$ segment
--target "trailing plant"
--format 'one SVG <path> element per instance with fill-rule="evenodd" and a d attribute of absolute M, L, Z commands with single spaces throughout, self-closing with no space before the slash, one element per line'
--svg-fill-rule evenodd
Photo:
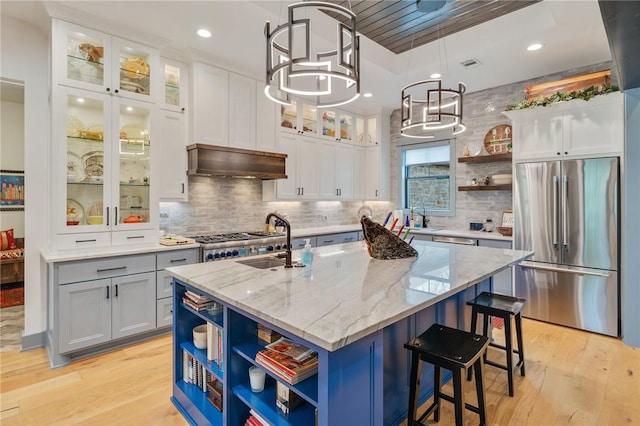
<path fill-rule="evenodd" d="M 557 92 L 551 96 L 538 98 L 530 100 L 524 100 L 507 106 L 505 110 L 518 110 L 537 107 L 540 106 L 547 106 L 558 102 L 571 100 L 575 99 L 579 99 L 587 101 L 596 96 L 610 93 L 620 90 L 616 85 L 604 85 L 592 86 L 578 91 L 564 92 Z"/>

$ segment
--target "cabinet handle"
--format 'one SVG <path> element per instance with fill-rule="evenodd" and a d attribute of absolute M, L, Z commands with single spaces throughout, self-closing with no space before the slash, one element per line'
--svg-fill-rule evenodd
<path fill-rule="evenodd" d="M 181 193 L 184 194 L 185 192 L 185 187 L 184 183 L 181 184 L 182 188 Z"/>
<path fill-rule="evenodd" d="M 117 226 L 118 222 L 119 224 L 118 215 L 118 207 L 114 207 L 115 211 L 114 221 L 114 225 Z"/>
<path fill-rule="evenodd" d="M 181 109 L 181 113 L 182 111 L 184 113 L 185 111 L 185 107 L 182 107 Z"/>
<path fill-rule="evenodd" d="M 353 241 L 354 239 L 354 237 L 345 237 L 344 240 L 347 241 Z"/>
<path fill-rule="evenodd" d="M 304 196 L 304 189 L 302 186 L 301 191 L 301 195 Z"/>
<path fill-rule="evenodd" d="M 108 299 L 110 298 L 109 293 L 109 286 L 107 286 L 106 289 L 106 298 Z"/>
<path fill-rule="evenodd" d="M 126 270 L 127 267 L 125 266 L 121 266 L 123 267 L 118 267 L 101 269 L 97 269 L 97 273 L 107 272 L 121 270 Z"/>
<path fill-rule="evenodd" d="M 184 258 L 181 258 L 183 259 L 174 259 L 170 260 L 170 263 L 184 262 L 188 259 Z"/>
<path fill-rule="evenodd" d="M 375 193 L 376 198 L 378 195 L 378 191 L 376 188 Z"/>
<path fill-rule="evenodd" d="M 108 87 L 106 89 L 107 92 L 110 92 L 111 89 Z"/>
<path fill-rule="evenodd" d="M 107 217 L 106 225 L 109 226 L 109 207 L 107 207 L 106 210 L 106 219 Z"/>
<path fill-rule="evenodd" d="M 332 243 L 334 242 L 333 238 L 332 240 L 323 240 L 324 243 Z"/>
<path fill-rule="evenodd" d="M 79 243 L 92 242 L 96 242 L 96 239 L 86 239 L 84 240 L 77 240 L 74 242 Z"/>
<path fill-rule="evenodd" d="M 115 288 L 115 297 L 118 297 L 118 286 L 116 283 Z"/>
<path fill-rule="evenodd" d="M 127 239 L 138 239 L 145 238 L 145 236 L 144 235 L 140 235 L 138 236 L 128 236 Z"/>

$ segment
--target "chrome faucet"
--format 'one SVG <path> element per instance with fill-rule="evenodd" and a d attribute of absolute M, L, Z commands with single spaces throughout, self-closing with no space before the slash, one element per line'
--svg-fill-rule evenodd
<path fill-rule="evenodd" d="M 283 217 L 276 213 L 272 212 L 267 215 L 266 220 L 267 230 L 268 232 L 268 225 L 270 224 L 270 220 L 273 216 L 278 219 L 284 223 L 286 227 L 286 245 L 287 243 L 286 249 L 285 268 L 293 268 L 292 262 L 291 243 L 291 227 L 289 222 Z"/>

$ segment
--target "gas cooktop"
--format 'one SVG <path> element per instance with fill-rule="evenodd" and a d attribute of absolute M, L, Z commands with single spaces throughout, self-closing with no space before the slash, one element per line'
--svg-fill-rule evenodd
<path fill-rule="evenodd" d="M 234 241 L 242 241 L 267 238 L 272 237 L 280 237 L 287 234 L 281 233 L 270 233 L 263 231 L 254 231 L 252 232 L 241 232 L 229 233 L 215 234 L 192 236 L 196 242 L 203 244 L 210 244 Z"/>

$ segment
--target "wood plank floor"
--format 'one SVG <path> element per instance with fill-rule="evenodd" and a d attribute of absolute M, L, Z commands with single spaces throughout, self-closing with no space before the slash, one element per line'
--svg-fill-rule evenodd
<path fill-rule="evenodd" d="M 171 336 L 165 336 L 70 364 L 64 368 L 50 369 L 44 348 L 24 352 L 12 351 L 0 353 L 0 421 L 2 425 L 180 425 L 187 424 L 169 400 L 171 392 Z M 527 376 L 515 378 L 515 398 L 507 395 L 506 372 L 485 365 L 488 425 L 550 425 L 611 426 L 640 424 L 640 350 L 623 345 L 620 340 L 529 320 L 523 320 Z M 454 425 L 451 403 L 443 405 L 441 425 Z M 468 411 L 465 424 L 478 425 L 478 417 Z M 471 384 L 467 388 L 468 402 L 476 402 Z M 498 359 L 499 352 L 492 349 L 489 357 Z M 498 329 L 495 335 L 497 339 L 503 333 Z"/>

